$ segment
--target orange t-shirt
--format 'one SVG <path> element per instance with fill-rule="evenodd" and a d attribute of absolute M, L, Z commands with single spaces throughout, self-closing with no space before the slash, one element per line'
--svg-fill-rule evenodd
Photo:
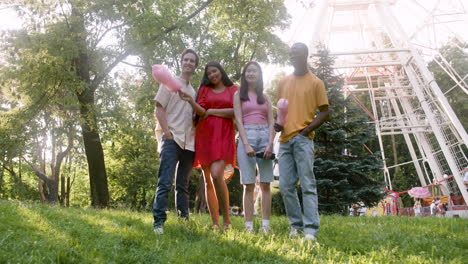
<path fill-rule="evenodd" d="M 281 79 L 278 88 L 278 100 L 284 98 L 288 100 L 288 111 L 284 128 L 279 139 L 280 143 L 285 143 L 298 134 L 303 129 L 309 125 L 314 120 L 316 110 L 321 106 L 328 105 L 327 93 L 323 82 L 312 73 L 309 72 L 302 76 L 298 76 L 291 74 Z M 314 137 L 314 133 L 313 131 L 308 135 L 312 140 Z"/>

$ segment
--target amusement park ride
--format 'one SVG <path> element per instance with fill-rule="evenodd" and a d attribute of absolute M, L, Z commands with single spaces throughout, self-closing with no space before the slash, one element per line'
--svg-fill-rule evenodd
<path fill-rule="evenodd" d="M 346 86 L 352 97 L 354 93 L 368 93 L 371 103 L 371 109 L 361 106 L 374 121 L 383 162 L 384 177 L 388 188 L 392 190 L 392 177 L 388 169 L 400 166 L 414 166 L 421 185 L 425 186 L 438 181 L 446 188 L 441 188 L 445 195 L 461 196 L 468 202 L 468 193 L 463 181 L 463 170 L 468 167 L 467 150 L 468 136 L 463 126 L 455 114 L 427 66 L 426 58 L 434 60 L 456 84 L 452 89 L 462 89 L 468 95 L 467 76 L 460 76 L 443 56 L 429 42 L 421 42 L 420 35 L 429 32 L 436 36 L 441 28 L 450 28 L 450 23 L 461 19 L 468 22 L 468 16 L 461 1 L 427 1 L 406 0 L 401 2 L 411 2 L 419 11 L 418 15 L 425 15 L 424 22 L 411 33 L 406 32 L 402 26 L 405 16 L 393 14 L 394 7 L 400 1 L 392 0 L 321 0 L 313 2 L 313 8 L 320 14 L 312 25 L 312 41 L 309 46 L 312 54 L 319 40 L 330 49 L 330 54 L 336 58 L 334 67 L 347 75 Z M 409 161 L 389 166 L 384 148 L 385 137 L 403 136 L 411 157 Z M 352 44 L 343 49 L 338 46 L 346 39 L 352 40 Z M 427 7 L 428 2 L 433 3 Z"/>

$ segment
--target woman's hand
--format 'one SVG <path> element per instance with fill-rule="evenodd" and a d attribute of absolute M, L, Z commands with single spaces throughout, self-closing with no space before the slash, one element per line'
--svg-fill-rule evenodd
<path fill-rule="evenodd" d="M 269 160 L 271 158 L 272 152 L 273 147 L 272 144 L 269 144 L 266 148 L 264 152 L 264 159 Z"/>
<path fill-rule="evenodd" d="M 186 101 L 190 103 L 192 100 L 193 102 L 193 98 L 188 94 L 182 91 L 179 91 L 178 93 L 180 98 L 182 99 L 180 100 Z"/>
<path fill-rule="evenodd" d="M 209 110 L 206 110 L 204 115 L 200 117 L 200 121 L 201 120 L 208 118 L 209 115 L 212 115 L 212 109 L 207 109 Z"/>
<path fill-rule="evenodd" d="M 245 147 L 246 154 L 250 157 L 254 157 L 255 155 L 255 153 L 252 147 L 248 144 L 244 145 Z"/>

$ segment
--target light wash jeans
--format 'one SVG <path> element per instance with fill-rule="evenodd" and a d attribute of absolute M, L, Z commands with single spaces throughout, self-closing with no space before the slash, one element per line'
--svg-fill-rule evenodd
<path fill-rule="evenodd" d="M 247 156 L 244 145 L 241 139 L 239 137 L 237 151 L 237 159 L 240 170 L 241 178 L 241 184 L 254 184 L 256 177 L 256 169 L 258 166 L 259 182 L 268 183 L 273 182 L 273 161 L 260 158 Z M 249 144 L 257 154 L 259 152 L 264 152 L 269 142 L 269 125 L 244 125 L 244 126 Z"/>
<path fill-rule="evenodd" d="M 293 229 L 302 230 L 307 234 L 317 235 L 320 223 L 318 211 L 318 202 L 316 182 L 313 170 L 314 158 L 314 142 L 309 138 L 299 134 L 285 143 L 281 143 L 278 156 L 280 173 L 279 184 L 283 200 L 288 218 Z M 303 202 L 303 215 L 297 193 L 296 186 L 299 180 L 301 185 Z"/>

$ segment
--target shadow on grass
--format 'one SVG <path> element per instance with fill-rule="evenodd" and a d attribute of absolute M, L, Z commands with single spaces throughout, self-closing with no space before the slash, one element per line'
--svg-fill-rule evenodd
<path fill-rule="evenodd" d="M 141 213 L 134 213 L 139 216 L 131 216 L 124 213 L 102 210 L 65 209 L 40 205 L 28 207 L 26 211 L 11 216 L 16 219 L 21 219 L 28 215 L 41 218 L 41 225 L 47 227 L 43 230 L 24 222 L 18 227 L 44 240 L 43 248 L 37 248 L 37 251 L 43 251 L 47 262 L 74 263 L 172 263 L 248 263 L 291 263 L 291 260 L 273 251 L 266 251 L 259 245 L 251 245 L 249 241 L 244 241 L 244 232 L 230 231 L 223 234 L 211 231 L 209 225 L 196 220 L 187 223 L 175 221 L 172 216 L 166 225 L 165 234 L 157 236 L 153 233 L 151 222 L 141 221 Z M 16 252 L 21 256 L 28 252 Z"/>
<path fill-rule="evenodd" d="M 313 244 L 297 239 L 288 239 L 288 222 L 286 217 L 273 217 L 271 221 L 273 234 L 265 236 L 259 234 L 251 235 L 243 232 L 243 218 L 233 218 L 233 229 L 224 233 L 212 232 L 208 215 L 193 215 L 191 222 L 178 222 L 173 214 L 169 215 L 164 234 L 158 236 L 153 233 L 151 213 L 144 213 L 128 211 L 65 208 L 30 203 L 0 201 L 0 262 L 25 263 L 218 263 L 425 263 L 462 263 L 466 259 L 467 237 L 467 219 L 358 218 L 329 216 L 322 217 L 322 225 L 319 240 L 320 244 Z"/>

